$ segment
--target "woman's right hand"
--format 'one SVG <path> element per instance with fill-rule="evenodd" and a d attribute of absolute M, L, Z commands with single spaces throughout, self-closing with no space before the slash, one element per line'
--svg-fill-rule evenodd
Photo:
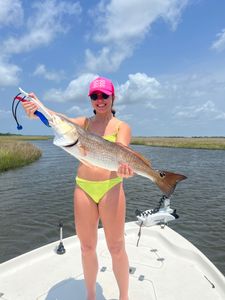
<path fill-rule="evenodd" d="M 34 119 L 39 118 L 33 113 L 38 110 L 39 106 L 36 104 L 30 101 L 25 101 L 27 102 L 21 102 L 24 109 L 26 113 L 29 118 Z M 29 96 L 34 98 L 39 101 L 33 93 L 30 93 Z"/>

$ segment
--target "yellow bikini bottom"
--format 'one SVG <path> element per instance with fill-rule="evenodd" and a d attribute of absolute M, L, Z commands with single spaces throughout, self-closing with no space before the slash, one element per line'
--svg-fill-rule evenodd
<path fill-rule="evenodd" d="M 112 188 L 119 183 L 123 181 L 124 180 L 120 177 L 118 177 L 102 181 L 91 181 L 76 177 L 76 184 L 87 194 L 92 198 L 94 202 L 98 204 L 104 195 Z"/>

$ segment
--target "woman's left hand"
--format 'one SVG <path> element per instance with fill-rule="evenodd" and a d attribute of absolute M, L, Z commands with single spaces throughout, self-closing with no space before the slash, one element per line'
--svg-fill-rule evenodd
<path fill-rule="evenodd" d="M 117 173 L 119 177 L 128 178 L 134 176 L 134 174 L 133 170 L 128 164 L 122 163 L 121 165 L 120 163 Z"/>

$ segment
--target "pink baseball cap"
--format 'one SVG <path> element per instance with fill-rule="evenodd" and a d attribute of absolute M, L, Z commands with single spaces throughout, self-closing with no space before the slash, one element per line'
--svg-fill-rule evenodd
<path fill-rule="evenodd" d="M 90 83 L 89 92 L 88 96 L 95 92 L 100 92 L 104 93 L 108 95 L 114 95 L 114 87 L 113 83 L 108 79 L 103 77 L 99 77 L 95 79 Z"/>

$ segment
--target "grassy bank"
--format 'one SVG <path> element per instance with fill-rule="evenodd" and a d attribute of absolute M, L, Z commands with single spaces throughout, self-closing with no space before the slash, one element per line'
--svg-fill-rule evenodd
<path fill-rule="evenodd" d="M 52 139 L 52 136 L 41 136 L 23 135 L 25 136 L 21 135 L 1 135 L 0 133 L 0 143 L 2 142 L 6 142 L 10 141 L 8 142 L 19 141 L 24 141 L 41 140 L 45 140 Z"/>
<path fill-rule="evenodd" d="M 133 137 L 132 140 L 132 144 L 153 146 L 164 147 L 187 148 L 198 149 L 202 149 L 221 150 L 225 150 L 225 137 Z"/>
<path fill-rule="evenodd" d="M 41 152 L 38 148 L 28 142 L 20 141 L 26 138 L 18 138 L 18 136 L 14 137 L 15 136 L 1 136 L 0 139 L 0 172 L 3 172 L 12 169 L 24 166 L 31 163 L 36 160 L 40 158 L 42 153 Z"/>

